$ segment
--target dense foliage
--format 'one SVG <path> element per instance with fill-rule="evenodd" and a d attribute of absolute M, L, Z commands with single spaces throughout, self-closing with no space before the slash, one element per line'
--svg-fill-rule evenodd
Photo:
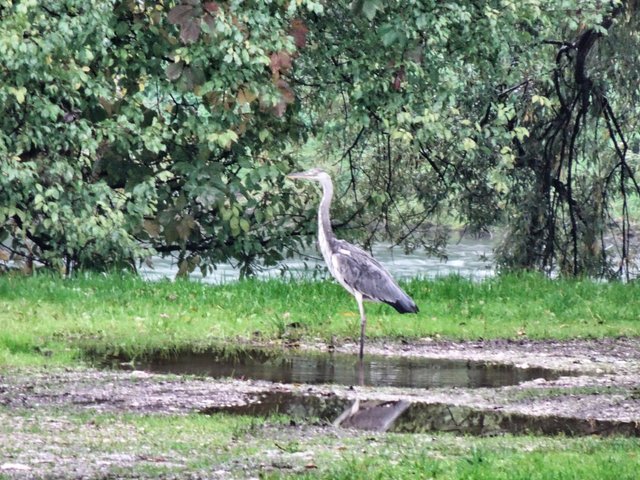
<path fill-rule="evenodd" d="M 30 254 L 52 267 L 99 267 L 131 263 L 152 248 L 161 253 L 179 251 L 185 271 L 200 262 L 206 265 L 232 258 L 249 267 L 257 255 L 273 260 L 289 242 L 290 234 L 284 226 L 286 208 L 297 201 L 280 188 L 284 173 L 292 168 L 284 151 L 294 128 L 293 95 L 284 78 L 296 46 L 290 34 L 297 4 L 256 2 L 249 7 L 238 1 L 219 5 L 215 2 L 157 3 L 156 2 L 71 1 L 3 3 L 0 54 L 3 58 L 1 153 L 3 175 L 0 185 L 0 225 L 5 236 L 13 236 L 12 251 Z M 318 8 L 311 1 L 304 8 Z"/>
<path fill-rule="evenodd" d="M 234 259 L 247 274 L 261 262 L 273 263 L 299 246 L 313 228 L 314 191 L 296 190 L 283 179 L 287 171 L 320 164 L 332 172 L 337 182 L 336 227 L 366 243 L 383 236 L 410 248 L 421 245 L 438 251 L 448 239 L 445 226 L 457 221 L 475 231 L 503 222 L 510 232 L 500 254 L 503 266 L 610 275 L 627 274 L 632 266 L 630 203 L 639 190 L 634 178 L 638 155 L 638 45 L 636 1 L 492 0 L 487 2 L 393 1 L 174 1 L 58 0 L 50 2 L 0 0 L 0 54 L 3 60 L 0 90 L 0 237 L 5 243 L 0 255 L 39 261 L 52 268 L 101 268 L 135 264 L 153 252 L 179 255 L 182 273 Z"/>
<path fill-rule="evenodd" d="M 613 276 L 627 274 L 635 255 L 630 244 L 630 198 L 640 193 L 634 175 L 638 161 L 638 39 L 635 2 L 505 1 L 482 2 L 332 2 L 324 15 L 309 23 L 311 43 L 295 72 L 296 78 L 326 100 L 318 104 L 313 95 L 305 110 L 314 111 L 323 143 L 346 168 L 344 188 L 351 193 L 352 210 L 373 234 L 382 233 L 398 242 L 439 247 L 446 238 L 446 231 L 438 225 L 458 218 L 473 232 L 501 222 L 509 230 L 498 257 L 503 267 Z"/>

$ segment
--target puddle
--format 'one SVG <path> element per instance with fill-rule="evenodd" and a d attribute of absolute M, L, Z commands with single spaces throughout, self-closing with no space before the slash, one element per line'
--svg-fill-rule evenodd
<path fill-rule="evenodd" d="M 346 399 L 333 394 L 322 395 L 318 394 L 311 395 L 297 394 L 285 391 L 270 391 L 251 396 L 247 402 L 242 404 L 210 407 L 204 409 L 199 413 L 212 414 L 221 412 L 233 414 L 263 417 L 279 414 L 305 419 L 317 419 L 327 422 L 338 418 L 350 402 Z"/>
<path fill-rule="evenodd" d="M 417 402 L 412 404 L 394 424 L 392 430 L 398 432 L 419 433 L 433 431 L 475 435 L 522 434 L 579 436 L 590 435 L 611 435 L 640 436 L 640 426 L 635 422 L 612 420 L 588 419 L 576 417 L 565 417 L 554 415 L 536 415 L 475 408 L 437 403 L 432 404 Z"/>
<path fill-rule="evenodd" d="M 506 364 L 497 364 L 474 361 L 406 357 L 366 356 L 361 370 L 356 356 L 346 354 L 296 352 L 254 349 L 232 352 L 187 353 L 168 358 L 125 364 L 126 367 L 156 373 L 188 374 L 218 378 L 233 378 L 247 380 L 260 380 L 291 384 L 324 384 L 382 386 L 409 388 L 432 388 L 447 387 L 474 388 L 487 387 L 494 388 L 516 384 L 536 379 L 554 380 L 569 373 L 543 368 L 521 368 Z"/>
<path fill-rule="evenodd" d="M 396 401 L 352 400 L 333 394 L 317 395 L 288 392 L 265 392 L 251 397 L 246 404 L 214 407 L 200 411 L 205 414 L 224 413 L 258 416 L 266 416 L 274 414 L 284 414 L 304 420 L 317 419 L 340 427 L 381 432 L 387 431 L 409 433 L 442 432 L 482 436 L 508 434 L 561 435 L 575 436 L 594 435 L 609 435 L 640 436 L 640 425 L 635 421 L 602 420 L 546 415 L 542 416 L 450 404 L 400 400 Z"/>

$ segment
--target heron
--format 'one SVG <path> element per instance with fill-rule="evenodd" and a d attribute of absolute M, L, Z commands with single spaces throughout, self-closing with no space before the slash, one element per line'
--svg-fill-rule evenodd
<path fill-rule="evenodd" d="M 359 359 L 363 360 L 366 320 L 364 301 L 383 302 L 391 306 L 400 313 L 416 313 L 420 310 L 412 299 L 396 282 L 388 271 L 375 259 L 364 250 L 346 241 L 336 238 L 333 233 L 330 220 L 330 206 L 333 194 L 333 185 L 330 175 L 320 168 L 313 168 L 304 172 L 292 173 L 286 176 L 294 180 L 300 179 L 318 182 L 322 188 L 323 192 L 318 211 L 318 243 L 323 257 L 332 276 L 350 293 L 354 296 L 359 308 L 360 318 L 360 332 Z"/>

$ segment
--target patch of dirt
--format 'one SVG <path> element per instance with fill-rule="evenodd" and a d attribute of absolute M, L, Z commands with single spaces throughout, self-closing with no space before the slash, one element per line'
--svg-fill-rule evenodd
<path fill-rule="evenodd" d="M 231 405 L 243 403 L 249 395 L 269 389 L 273 386 L 265 382 L 220 381 L 204 378 L 156 375 L 138 371 L 131 372 L 109 371 L 90 369 L 58 369 L 54 370 L 30 370 L 11 373 L 5 372 L 0 376 L 0 405 L 12 408 L 45 409 L 61 407 L 73 410 L 88 410 L 102 412 L 160 413 L 171 414 L 182 414 L 196 412 L 214 405 Z"/>

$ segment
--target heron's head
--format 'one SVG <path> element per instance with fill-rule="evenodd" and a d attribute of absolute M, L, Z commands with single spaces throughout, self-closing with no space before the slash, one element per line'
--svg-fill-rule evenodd
<path fill-rule="evenodd" d="M 322 183 L 326 181 L 330 181 L 330 176 L 323 170 L 319 168 L 313 168 L 304 172 L 292 173 L 288 175 L 287 174 L 287 178 L 294 179 L 302 179 L 316 181 Z"/>

